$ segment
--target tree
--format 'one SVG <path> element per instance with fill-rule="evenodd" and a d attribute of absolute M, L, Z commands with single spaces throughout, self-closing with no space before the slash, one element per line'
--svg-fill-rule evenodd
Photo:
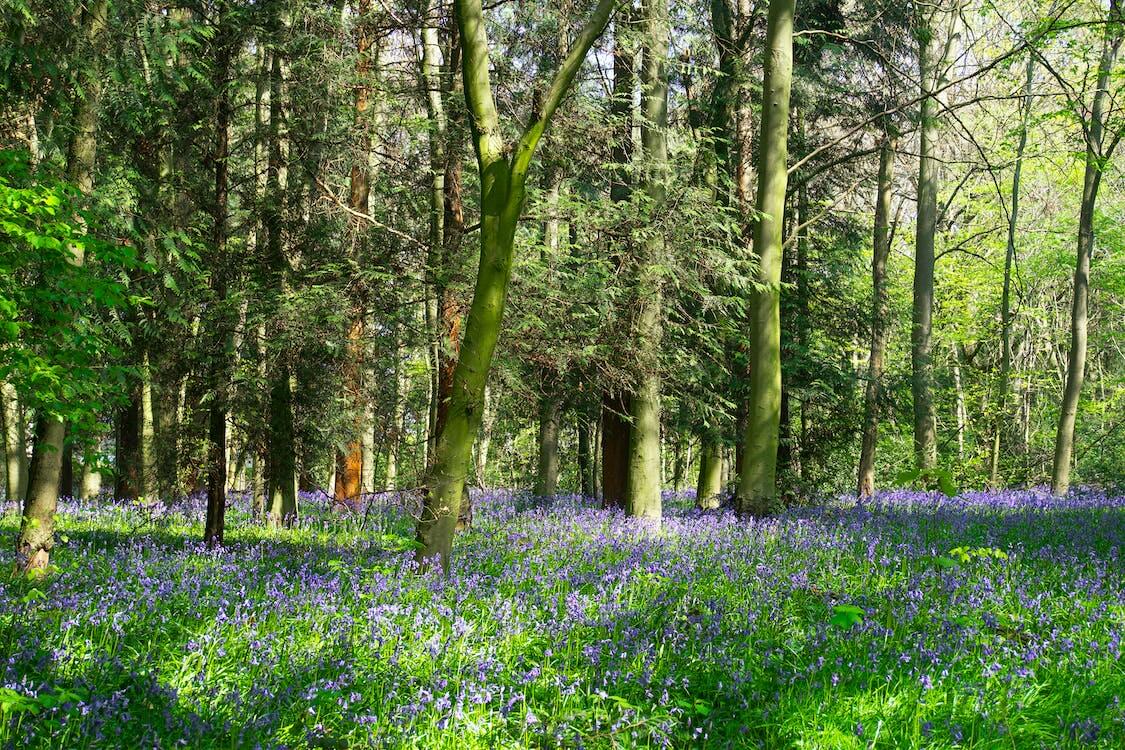
<path fill-rule="evenodd" d="M 1086 370 L 1089 306 L 1089 281 L 1091 257 L 1095 239 L 1094 225 L 1095 209 L 1104 171 L 1125 129 L 1125 125 L 1119 125 L 1106 143 L 1106 126 L 1114 98 L 1110 88 L 1110 81 L 1125 34 L 1119 0 L 1110 0 L 1096 77 L 1096 87 L 1088 119 L 1081 118 L 1085 139 L 1084 176 L 1078 227 L 1078 240 L 1070 324 L 1070 346 L 1054 451 L 1051 485 L 1053 495 L 1065 495 L 1069 488 L 1077 411 Z"/>
<path fill-rule="evenodd" d="M 490 83 L 488 39 L 480 0 L 458 0 L 455 9 L 461 42 L 464 87 L 480 181 L 481 208 L 480 233 L 480 264 L 461 349 L 453 377 L 447 419 L 437 437 L 423 505 L 417 525 L 418 561 L 424 567 L 438 557 L 443 569 L 448 570 L 453 534 L 469 468 L 472 444 L 480 425 L 484 391 L 499 332 L 507 294 L 516 229 L 524 206 L 526 178 L 537 146 L 556 109 L 566 95 L 588 51 L 607 25 L 615 0 L 601 0 L 554 77 L 547 92 L 516 143 L 509 149 L 505 143 Z"/>
<path fill-rule="evenodd" d="M 777 492 L 776 477 L 781 402 L 780 291 L 784 210 L 788 174 L 787 146 L 790 92 L 792 80 L 792 47 L 795 0 L 770 0 L 766 39 L 767 54 L 763 76 L 764 101 L 761 131 L 756 207 L 759 215 L 753 233 L 753 247 L 759 266 L 755 289 L 750 299 L 750 392 L 747 404 L 747 421 L 743 445 L 742 473 L 738 481 L 736 504 L 739 512 L 760 515 L 770 512 Z"/>
<path fill-rule="evenodd" d="M 886 286 L 887 263 L 892 240 L 891 223 L 891 210 L 893 175 L 896 141 L 892 134 L 886 133 L 881 144 L 875 208 L 872 268 L 872 300 L 870 348 L 865 395 L 861 454 L 858 475 L 858 496 L 867 498 L 874 493 L 874 474 L 879 416 L 878 412 L 888 323 L 888 298 Z"/>
<path fill-rule="evenodd" d="M 645 34 L 641 80 L 642 100 L 641 140 L 643 149 L 642 182 L 649 222 L 636 246 L 639 257 L 635 259 L 637 279 L 634 292 L 636 301 L 634 349 L 639 369 L 636 385 L 630 399 L 629 457 L 625 506 L 628 514 L 659 526 L 661 519 L 661 379 L 659 358 L 662 335 L 662 290 L 665 246 L 659 219 L 666 198 L 669 167 L 667 134 L 668 112 L 667 50 L 669 41 L 668 0 L 646 0 L 643 7 Z"/>
<path fill-rule="evenodd" d="M 47 567 L 53 545 L 54 515 L 59 493 L 66 428 L 63 416 L 45 408 L 37 417 L 23 514 L 17 548 L 17 566 L 27 571 L 42 570 Z M 81 66 L 77 75 L 74 109 L 74 127 L 68 148 L 67 162 L 67 176 L 83 195 L 91 195 L 94 185 L 98 119 L 102 84 L 99 62 L 103 59 L 108 6 L 106 0 L 94 0 L 82 13 L 80 24 L 86 53 L 91 55 L 92 62 Z M 79 268 L 85 262 L 85 244 L 73 243 L 70 248 L 68 263 Z"/>

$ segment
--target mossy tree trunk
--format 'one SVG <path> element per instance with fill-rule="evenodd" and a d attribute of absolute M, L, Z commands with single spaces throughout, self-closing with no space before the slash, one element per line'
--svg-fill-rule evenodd
<path fill-rule="evenodd" d="M 750 342 L 751 352 L 750 393 L 746 411 L 747 425 L 744 434 L 742 472 L 738 482 L 736 504 L 739 512 L 760 515 L 771 511 L 777 494 L 776 476 L 779 438 L 781 381 L 780 336 L 780 283 L 783 223 L 787 182 L 787 137 L 792 66 L 792 46 L 795 0 L 770 0 L 766 39 L 766 56 L 763 80 L 763 109 L 756 204 L 759 216 L 753 235 L 753 247 L 759 263 L 758 290 L 752 293 L 749 306 L 751 319 Z"/>
<path fill-rule="evenodd" d="M 37 415 L 32 455 L 28 471 L 26 493 L 16 551 L 16 568 L 26 572 L 44 570 L 49 564 L 54 542 L 55 513 L 59 494 L 65 436 L 65 423 L 55 415 L 45 412 Z M 73 114 L 74 124 L 68 148 L 67 163 L 67 177 L 84 196 L 92 193 L 94 183 L 97 142 L 97 128 L 102 92 L 102 76 L 98 61 L 104 58 L 108 5 L 106 0 L 93 0 L 83 8 L 81 33 L 86 64 L 80 65 L 77 72 Z M 71 254 L 71 263 L 82 265 L 85 259 L 81 248 L 75 247 Z"/>
<path fill-rule="evenodd" d="M 1111 0 L 1097 75 L 1097 85 L 1088 122 L 1084 128 L 1086 136 L 1085 169 L 1078 227 L 1077 255 L 1073 287 L 1070 334 L 1071 343 L 1068 355 L 1064 390 L 1062 395 L 1053 461 L 1051 489 L 1055 496 L 1065 495 L 1069 488 L 1074 449 L 1075 427 L 1087 356 L 1089 279 L 1091 256 L 1095 239 L 1094 223 L 1097 198 L 1104 170 L 1119 140 L 1122 131 L 1115 132 L 1108 146 L 1105 141 L 1106 120 L 1113 103 L 1110 82 L 1125 32 L 1118 0 Z"/>
<path fill-rule="evenodd" d="M 630 402 L 629 458 L 625 505 L 627 514 L 659 526 L 662 517 L 661 494 L 661 371 L 659 359 L 663 325 L 662 288 L 665 247 L 660 215 L 664 208 L 668 175 L 668 148 L 667 137 L 668 83 L 667 64 L 669 25 L 667 0 L 645 0 L 642 6 L 644 33 L 641 80 L 642 100 L 641 138 L 643 153 L 643 184 L 649 221 L 645 235 L 636 245 L 635 327 L 634 346 L 639 372 Z"/>
<path fill-rule="evenodd" d="M 595 12 L 578 37 L 517 143 L 510 148 L 504 141 L 490 83 L 488 38 L 480 0 L 458 0 L 454 8 L 461 41 L 463 80 L 480 180 L 480 259 L 475 288 L 466 323 L 460 354 L 454 371 L 446 419 L 438 433 L 423 506 L 417 523 L 418 561 L 423 568 L 437 561 L 448 571 L 453 538 L 470 465 L 473 441 L 479 430 L 483 409 L 484 391 L 499 334 L 508 291 L 516 228 L 524 207 L 526 177 L 539 142 L 554 113 L 570 87 L 588 51 L 607 24 L 615 0 L 600 0 Z"/>

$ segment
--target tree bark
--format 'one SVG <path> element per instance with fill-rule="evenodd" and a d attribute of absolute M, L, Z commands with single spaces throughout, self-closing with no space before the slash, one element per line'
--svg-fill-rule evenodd
<path fill-rule="evenodd" d="M 881 390 L 889 309 L 886 281 L 886 267 L 890 252 L 891 236 L 890 218 L 892 197 L 894 160 L 896 147 L 895 139 L 888 134 L 881 144 L 874 223 L 872 271 L 872 301 L 870 351 L 865 392 L 863 433 L 858 475 L 858 497 L 871 497 L 875 490 L 875 458 L 877 445 L 879 416 L 878 406 Z"/>
<path fill-rule="evenodd" d="M 723 464 L 722 447 L 718 441 L 706 436 L 701 440 L 700 451 L 700 464 L 696 492 L 696 502 L 698 507 L 704 509 L 714 509 L 719 507 L 721 494 L 723 489 Z"/>
<path fill-rule="evenodd" d="M 631 168 L 633 157 L 633 99 L 635 86 L 633 45 L 627 34 L 632 21 L 625 9 L 615 22 L 613 58 L 613 85 L 610 112 L 611 121 L 618 130 L 612 149 L 613 170 L 610 179 L 610 198 L 615 203 L 627 203 L 632 199 Z M 616 389 L 611 389 L 604 392 L 600 414 L 602 498 L 604 507 L 624 510 L 628 481 L 629 457 L 629 426 L 630 394 Z M 622 261 L 621 253 L 617 253 L 616 264 L 620 268 Z"/>
<path fill-rule="evenodd" d="M 1012 319 L 1010 299 L 1012 270 L 1016 254 L 1016 233 L 1018 225 L 1020 186 L 1024 153 L 1026 148 L 1032 104 L 1032 94 L 1035 70 L 1035 53 L 1029 52 L 1026 67 L 1021 126 L 1013 171 L 1001 305 L 1001 363 L 997 390 L 996 415 L 993 427 L 989 477 L 990 485 L 995 488 L 999 486 L 999 471 L 1000 455 L 1003 444 L 1003 434 L 1006 428 L 1012 364 L 1012 346 L 1011 337 Z"/>
<path fill-rule="evenodd" d="M 626 513 L 659 527 L 662 517 L 661 492 L 661 369 L 659 359 L 663 325 L 662 279 L 665 248 L 657 216 L 663 209 L 666 197 L 668 173 L 668 84 L 667 63 L 669 28 L 667 0 L 645 0 L 642 6 L 645 40 L 641 75 L 642 107 L 643 189 L 648 200 L 650 231 L 637 245 L 637 269 L 634 353 L 639 369 L 635 390 L 630 400 L 630 418 L 629 459 L 626 492 Z"/>
<path fill-rule="evenodd" d="M 283 100 L 283 66 L 281 50 L 274 48 L 271 53 L 267 169 L 263 222 L 266 244 L 267 280 L 273 319 L 270 332 L 276 340 L 282 329 L 282 304 L 287 285 L 288 265 L 283 234 L 283 213 L 288 185 Z M 267 464 L 267 517 L 270 526 L 275 528 L 293 523 L 298 513 L 296 493 L 296 457 L 292 405 L 292 374 L 287 355 L 283 352 L 275 357 L 269 379 L 269 456 Z M 354 346 L 352 338 L 363 333 L 361 324 L 360 331 L 349 329 L 349 346 Z M 282 19 L 278 19 L 279 33 L 287 26 Z"/>
<path fill-rule="evenodd" d="M 576 423 L 577 439 L 577 459 L 579 478 L 579 492 L 583 497 L 590 498 L 595 497 L 593 457 L 593 445 L 592 424 L 585 414 L 580 414 Z"/>
<path fill-rule="evenodd" d="M 933 469 L 937 464 L 936 415 L 933 398 L 932 325 L 934 294 L 935 240 L 938 213 L 937 204 L 941 167 L 937 154 L 940 102 L 938 91 L 944 82 L 952 33 L 947 33 L 944 46 L 939 32 L 949 32 L 942 27 L 947 16 L 952 17 L 944 8 L 928 6 L 918 10 L 919 53 L 918 58 L 921 100 L 920 111 L 920 140 L 911 344 L 912 386 L 915 461 L 920 470 Z"/>
<path fill-rule="evenodd" d="M 22 415 L 17 392 L 14 386 L 5 381 L 0 381 L 0 395 L 4 432 L 4 442 L 6 473 L 6 496 L 9 501 L 17 502 L 23 500 L 25 494 L 27 465 L 26 444 L 26 428 Z"/>
<path fill-rule="evenodd" d="M 364 310 L 366 294 L 359 284 L 353 284 L 349 300 L 349 325 L 342 387 L 347 409 L 351 417 L 344 447 L 336 456 L 335 501 L 355 507 L 363 492 L 364 434 L 371 424 L 365 419 L 368 396 L 365 383 L 366 359 Z M 355 5 L 357 35 L 355 72 L 354 126 L 358 137 L 350 173 L 349 207 L 357 213 L 366 214 L 369 209 L 370 185 L 369 165 L 371 146 L 371 136 L 369 123 L 371 62 L 370 0 L 356 0 Z M 357 269 L 362 261 L 364 227 L 361 221 L 353 216 L 349 221 L 352 237 L 351 261 Z"/>
<path fill-rule="evenodd" d="M 37 415 L 34 441 L 26 488 L 26 494 L 16 552 L 16 568 L 24 572 L 43 571 L 48 567 L 54 543 L 54 529 L 65 435 L 65 424 L 54 414 L 42 413 Z M 100 62 L 103 57 L 108 5 L 106 0 L 92 0 L 84 9 L 81 18 L 84 49 L 90 63 L 79 66 L 76 77 L 77 92 L 74 98 L 74 127 L 68 147 L 67 176 L 83 195 L 90 195 L 94 186 L 97 140 L 97 129 L 102 89 Z M 82 247 L 74 247 L 71 253 L 71 262 L 77 265 L 85 263 Z"/>
<path fill-rule="evenodd" d="M 538 444 L 539 448 L 537 476 L 533 494 L 538 497 L 553 497 L 557 491 L 559 467 L 559 439 L 560 423 L 559 419 L 560 401 L 557 396 L 545 395 L 540 399 Z"/>
<path fill-rule="evenodd" d="M 458 0 L 455 9 L 461 41 L 464 85 L 480 179 L 480 263 L 460 354 L 454 371 L 446 421 L 438 433 L 423 506 L 417 526 L 418 551 L 415 558 L 424 569 L 437 560 L 448 573 L 453 538 L 469 468 L 472 444 L 480 428 L 485 387 L 499 333 L 509 285 L 516 228 L 524 205 L 526 176 L 541 136 L 574 79 L 587 52 L 607 24 L 615 0 L 602 0 L 553 80 L 543 102 L 513 148 L 505 145 L 489 79 L 489 51 L 481 0 Z"/>
<path fill-rule="evenodd" d="M 220 5 L 214 39 L 215 55 L 212 85 L 218 98 L 215 117 L 214 186 L 212 213 L 212 244 L 215 260 L 212 276 L 212 292 L 216 308 L 215 318 L 212 322 L 212 346 L 207 376 L 207 388 L 212 396 L 208 410 L 206 452 L 207 480 L 207 503 L 203 542 L 215 548 L 224 544 L 227 472 L 227 419 L 229 407 L 229 375 L 227 357 L 231 342 L 231 335 L 224 308 L 227 302 L 229 187 L 229 146 L 233 109 L 229 90 L 234 43 L 228 8 L 225 2 Z"/>
<path fill-rule="evenodd" d="M 747 426 L 744 438 L 742 474 L 739 478 L 736 505 L 739 512 L 759 515 L 771 512 L 777 492 L 776 475 L 779 434 L 781 377 L 780 358 L 780 280 L 784 207 L 787 183 L 787 136 L 792 65 L 792 41 L 795 0 L 770 0 L 766 40 L 767 53 L 763 81 L 764 100 L 756 203 L 759 217 L 754 233 L 754 250 L 759 259 L 758 281 L 762 288 L 752 293 L 750 302 L 751 324 L 750 338 L 751 352 L 750 394 L 747 407 Z"/>
<path fill-rule="evenodd" d="M 1066 379 L 1061 401 L 1052 470 L 1052 495 L 1061 496 L 1068 492 L 1073 458 L 1076 418 L 1084 377 L 1087 348 L 1089 278 L 1091 256 L 1095 239 L 1094 227 L 1095 209 L 1104 167 L 1117 141 L 1116 133 L 1108 150 L 1104 142 L 1106 121 L 1112 102 L 1109 83 L 1125 33 L 1117 0 L 1111 0 L 1108 23 L 1105 28 L 1097 76 L 1097 84 L 1086 132 L 1085 172 L 1078 227 L 1078 237 L 1070 331 L 1071 344 L 1067 360 Z"/>

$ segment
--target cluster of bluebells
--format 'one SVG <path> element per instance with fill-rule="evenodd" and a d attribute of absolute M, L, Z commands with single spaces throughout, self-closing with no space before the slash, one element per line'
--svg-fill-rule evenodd
<path fill-rule="evenodd" d="M 247 498 L 234 498 L 226 548 L 214 552 L 197 544 L 202 504 L 195 498 L 173 506 L 102 501 L 62 504 L 56 573 L 41 582 L 0 580 L 0 702 L 0 746 L 39 747 L 783 747 L 990 747 L 1125 747 L 1125 671 L 1121 658 L 1125 616 L 1125 498 L 1085 490 L 1060 501 L 1041 491 L 970 493 L 954 498 L 894 490 L 861 505 L 846 497 L 756 521 L 692 507 L 691 497 L 668 496 L 663 530 L 658 534 L 579 496 L 537 502 L 512 492 L 487 492 L 475 497 L 475 527 L 458 539 L 450 578 L 415 571 L 410 544 L 410 503 L 391 495 L 373 496 L 362 508 L 341 510 L 321 496 L 301 496 L 301 518 L 293 529 L 270 532 L 253 520 Z M 16 518 L 0 518 L 0 533 L 14 532 Z"/>

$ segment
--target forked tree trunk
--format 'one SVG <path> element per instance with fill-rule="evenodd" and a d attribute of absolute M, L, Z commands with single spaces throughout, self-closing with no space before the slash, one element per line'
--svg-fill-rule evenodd
<path fill-rule="evenodd" d="M 49 413 L 42 413 L 37 416 L 31 462 L 29 467 L 25 500 L 16 550 L 16 568 L 24 572 L 41 571 L 47 569 L 54 543 L 55 512 L 58 498 L 66 427 L 59 418 Z M 102 79 L 99 63 L 103 56 L 108 7 L 106 0 L 93 0 L 84 9 L 81 18 L 84 50 L 88 64 L 79 66 L 76 77 L 77 93 L 74 98 L 74 127 L 70 140 L 67 159 L 67 176 L 83 195 L 88 195 L 93 191 L 97 141 L 97 128 L 102 88 Z M 84 252 L 79 246 L 71 251 L 71 262 L 81 266 L 84 261 Z"/>
<path fill-rule="evenodd" d="M 753 246 L 759 261 L 758 283 L 762 286 L 752 293 L 749 306 L 751 321 L 750 339 L 751 351 L 750 393 L 747 409 L 747 425 L 744 438 L 742 474 L 739 478 L 736 502 L 739 512 L 759 515 L 771 512 L 777 492 L 776 477 L 780 416 L 781 369 L 780 364 L 780 280 L 782 245 L 782 227 L 787 180 L 787 137 L 792 64 L 792 41 L 795 0 L 770 0 L 766 40 L 767 53 L 763 81 L 764 110 L 761 135 L 757 196 L 758 221 L 755 228 Z"/>
<path fill-rule="evenodd" d="M 424 568 L 437 561 L 448 572 L 453 538 L 470 465 L 472 445 L 480 427 L 485 387 L 501 324 L 508 290 L 516 228 L 524 207 L 526 178 L 539 140 L 574 79 L 588 51 L 607 23 L 615 0 L 600 0 L 594 15 L 576 39 L 571 52 L 561 66 L 537 111 L 512 149 L 505 145 L 489 79 L 489 51 L 481 0 L 460 0 L 455 7 L 462 48 L 465 95 L 469 110 L 480 181 L 480 263 L 460 353 L 452 380 L 452 388 L 445 422 L 438 434 L 423 507 L 417 526 L 417 562 Z"/>

